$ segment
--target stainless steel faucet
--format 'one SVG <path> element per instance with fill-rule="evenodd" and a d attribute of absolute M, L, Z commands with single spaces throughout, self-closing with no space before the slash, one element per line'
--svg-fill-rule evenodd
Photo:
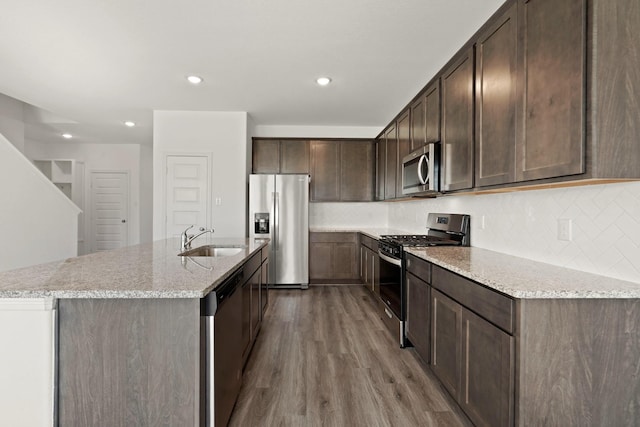
<path fill-rule="evenodd" d="M 184 251 L 191 247 L 191 242 L 198 237 L 206 233 L 213 233 L 215 229 L 206 229 L 200 226 L 200 233 L 193 235 L 188 235 L 187 232 L 189 230 L 194 226 L 192 225 L 184 230 L 181 235 L 181 250 Z"/>

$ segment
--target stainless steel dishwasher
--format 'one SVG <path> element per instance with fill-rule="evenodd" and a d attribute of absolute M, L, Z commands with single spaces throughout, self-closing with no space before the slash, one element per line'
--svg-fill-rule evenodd
<path fill-rule="evenodd" d="M 241 336 L 242 293 L 240 289 L 243 282 L 243 268 L 237 271 L 214 291 L 201 300 L 201 334 L 201 426 L 213 426 L 222 427 L 227 425 L 242 383 L 242 347 Z"/>

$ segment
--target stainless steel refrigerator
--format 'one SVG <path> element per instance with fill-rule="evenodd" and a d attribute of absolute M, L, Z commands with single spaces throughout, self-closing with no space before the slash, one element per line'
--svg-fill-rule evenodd
<path fill-rule="evenodd" d="M 249 234 L 251 238 L 271 238 L 269 254 L 269 287 L 300 287 L 304 289 L 308 288 L 309 279 L 308 264 L 308 235 L 309 175 L 277 175 L 251 174 L 249 182 Z"/>

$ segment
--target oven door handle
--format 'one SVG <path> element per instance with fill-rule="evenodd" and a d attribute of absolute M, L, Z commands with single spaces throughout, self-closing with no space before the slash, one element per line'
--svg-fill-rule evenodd
<path fill-rule="evenodd" d="M 401 267 L 403 265 L 402 264 L 401 260 L 390 257 L 384 254 L 379 250 L 378 249 L 378 254 L 380 258 L 394 265 Z"/>

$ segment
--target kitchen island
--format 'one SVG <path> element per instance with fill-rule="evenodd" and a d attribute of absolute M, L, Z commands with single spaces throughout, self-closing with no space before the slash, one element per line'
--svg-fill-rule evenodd
<path fill-rule="evenodd" d="M 179 257 L 179 239 L 171 239 L 73 258 L 62 261 L 0 273 L 0 299 L 52 299 L 55 315 L 55 334 L 57 375 L 53 383 L 57 390 L 53 419 L 58 425 L 200 425 L 206 404 L 203 377 L 203 359 L 204 327 L 201 318 L 201 300 L 247 264 L 253 269 L 244 273 L 250 290 L 241 293 L 247 301 L 241 304 L 243 312 L 236 315 L 243 328 L 250 328 L 246 335 L 255 340 L 256 328 L 252 327 L 254 317 L 261 318 L 261 312 L 251 315 L 250 310 L 263 306 L 260 302 L 252 304 L 252 300 L 261 296 L 260 270 L 267 263 L 262 250 L 269 240 L 201 238 L 193 246 L 210 245 L 241 248 L 236 255 L 216 257 Z M 248 321 L 244 315 L 245 309 L 249 310 Z"/>

